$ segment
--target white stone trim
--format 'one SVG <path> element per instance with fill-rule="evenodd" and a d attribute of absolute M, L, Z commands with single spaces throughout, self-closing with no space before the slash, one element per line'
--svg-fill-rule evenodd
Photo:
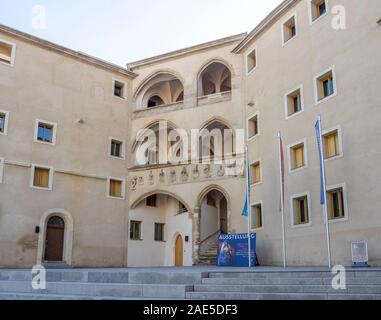
<path fill-rule="evenodd" d="M 297 12 L 294 12 L 285 19 L 283 21 L 281 25 L 281 31 L 282 47 L 284 47 L 294 39 L 298 37 L 299 35 L 298 21 L 297 16 Z M 295 22 L 295 26 L 296 32 L 295 36 L 286 41 L 285 42 L 284 33 L 284 29 L 286 22 L 287 22 L 293 18 L 294 16 Z"/>
<path fill-rule="evenodd" d="M 307 138 L 303 138 L 303 139 L 297 141 L 293 143 L 288 145 L 287 148 L 288 160 L 289 174 L 290 174 L 304 170 L 307 168 L 308 168 L 308 152 L 307 147 L 308 149 L 307 142 Z M 291 149 L 300 144 L 303 144 L 304 146 L 304 161 L 305 163 L 303 167 L 295 169 L 292 169 L 292 158 Z"/>
<path fill-rule="evenodd" d="M 304 193 L 294 194 L 290 196 L 290 203 L 291 223 L 291 228 L 296 229 L 310 227 L 312 227 L 312 212 L 311 207 L 312 209 L 311 202 L 311 197 L 310 192 L 302 192 Z M 295 222 L 294 204 L 294 200 L 298 198 L 305 197 L 307 196 L 308 208 L 308 213 L 309 223 L 307 224 L 296 225 Z"/>
<path fill-rule="evenodd" d="M 52 209 L 45 212 L 42 216 L 39 223 L 40 231 L 38 238 L 37 260 L 36 264 L 41 266 L 44 262 L 45 246 L 47 226 L 47 223 L 50 217 L 55 216 L 61 217 L 65 223 L 64 239 L 63 258 L 63 262 L 69 265 L 73 264 L 72 263 L 73 238 L 74 230 L 74 221 L 70 213 L 63 209 Z"/>
<path fill-rule="evenodd" d="M 9 63 L 5 63 L 7 62 L 0 61 L 0 64 L 12 67 L 14 67 L 16 55 L 16 47 L 17 47 L 15 43 L 7 41 L 8 40 L 0 39 L 0 42 L 7 44 L 11 46 L 12 46 L 11 55 L 11 62 Z"/>
<path fill-rule="evenodd" d="M 125 194 L 126 192 L 126 179 L 116 177 L 112 177 L 111 176 L 107 177 L 107 195 L 106 193 L 107 198 L 112 199 L 121 200 L 125 200 L 126 196 Z M 110 181 L 113 180 L 122 182 L 122 189 L 121 191 L 122 197 L 116 197 L 110 196 Z"/>
<path fill-rule="evenodd" d="M 285 119 L 288 120 L 297 116 L 301 114 L 305 111 L 304 98 L 304 89 L 302 84 L 299 85 L 286 93 L 285 93 L 284 97 L 285 109 Z M 294 113 L 290 115 L 288 113 L 288 96 L 293 93 L 299 90 L 300 92 L 300 97 L 301 111 Z"/>
<path fill-rule="evenodd" d="M 261 207 L 262 213 L 261 211 L 262 219 L 262 227 L 258 228 L 252 228 L 252 226 L 250 226 L 251 231 L 259 231 L 264 230 L 265 226 L 264 225 L 264 207 L 262 199 L 261 201 L 254 202 L 250 204 L 250 214 L 252 214 L 252 207 L 257 205 L 261 205 Z"/>
<path fill-rule="evenodd" d="M 108 149 L 108 157 L 114 159 L 121 160 L 125 160 L 126 150 L 126 143 L 124 139 L 122 139 L 115 137 L 110 136 L 109 138 Z M 111 144 L 113 140 L 121 143 L 122 144 L 121 149 L 121 157 L 116 157 L 111 155 Z"/>
<path fill-rule="evenodd" d="M 36 119 L 35 123 L 34 142 L 37 143 L 53 146 L 57 145 L 56 144 L 57 128 L 57 123 L 49 121 L 38 119 Z M 40 123 L 49 125 L 53 127 L 52 134 L 52 141 L 51 143 L 43 141 L 39 141 L 38 138 L 38 128 Z"/>
<path fill-rule="evenodd" d="M 326 6 L 326 13 L 322 15 L 314 20 L 313 21 L 312 10 L 312 2 L 315 0 L 308 0 L 308 8 L 309 18 L 309 22 L 311 26 L 313 25 L 322 19 L 329 14 L 329 5 L 328 0 L 325 0 Z"/>
<path fill-rule="evenodd" d="M 127 99 L 127 95 L 128 89 L 127 82 L 118 78 L 112 78 L 112 96 L 117 99 L 121 100 L 125 100 Z M 119 83 L 123 85 L 123 88 L 122 97 L 116 96 L 115 93 L 115 84 L 118 83 Z"/>
<path fill-rule="evenodd" d="M 330 225 L 331 224 L 344 222 L 348 222 L 349 220 L 349 215 L 347 197 L 347 187 L 346 183 L 341 183 L 339 184 L 327 186 L 326 191 L 329 192 L 332 190 L 338 189 L 342 188 L 343 193 L 344 211 L 344 218 L 338 219 L 329 220 Z M 327 200 L 328 202 L 328 198 L 327 196 Z"/>
<path fill-rule="evenodd" d="M 2 132 L 0 132 L 0 135 L 6 136 L 8 132 L 9 116 L 9 111 L 8 111 L 1 109 L 0 108 L 0 113 L 5 114 L 4 129 L 4 131 Z"/>
<path fill-rule="evenodd" d="M 258 48 L 259 47 L 255 46 L 251 48 L 245 56 L 246 74 L 246 75 L 250 75 L 251 74 L 257 69 L 258 65 Z M 256 66 L 250 70 L 249 69 L 248 61 L 249 55 L 250 55 L 255 51 Z"/>
<path fill-rule="evenodd" d="M 334 65 L 330 67 L 316 75 L 313 80 L 315 97 L 315 105 L 318 105 L 331 99 L 337 96 L 337 84 L 335 67 Z M 322 77 L 325 74 L 330 72 L 332 72 L 333 83 L 334 89 L 334 93 L 331 95 L 327 97 L 320 100 L 319 101 L 318 86 L 318 79 Z"/>
<path fill-rule="evenodd" d="M 246 121 L 247 129 L 246 128 L 247 134 L 247 141 L 251 141 L 255 139 L 256 138 L 261 135 L 260 115 L 259 111 L 258 110 L 257 112 L 248 117 Z M 257 127 L 258 133 L 255 135 L 251 137 L 250 136 L 249 124 L 252 119 L 254 118 L 257 117 Z"/>
<path fill-rule="evenodd" d="M 52 191 L 53 189 L 54 167 L 50 166 L 35 164 L 31 164 L 30 186 L 30 188 L 40 190 L 48 191 Z M 47 169 L 49 170 L 49 187 L 47 188 L 45 188 L 34 186 L 34 178 L 35 170 L 36 168 Z"/>
<path fill-rule="evenodd" d="M 335 131 L 337 131 L 338 135 L 339 147 L 339 155 L 330 158 L 324 159 L 326 163 L 327 162 L 339 159 L 344 157 L 343 149 L 342 134 L 342 130 L 340 125 L 337 125 L 337 126 L 327 129 L 322 132 L 323 140 L 323 144 L 324 142 L 324 137 Z M 323 145 L 323 149 L 324 151 L 324 147 Z"/>

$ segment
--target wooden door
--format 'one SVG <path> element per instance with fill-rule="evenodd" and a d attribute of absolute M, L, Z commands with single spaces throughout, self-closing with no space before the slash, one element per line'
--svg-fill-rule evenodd
<path fill-rule="evenodd" d="M 63 262 L 63 257 L 64 241 L 65 225 L 63 219 L 59 217 L 53 217 L 48 220 L 46 235 L 45 250 L 45 261 L 52 262 Z"/>
<path fill-rule="evenodd" d="M 181 236 L 182 235 L 179 235 L 176 240 L 175 249 L 175 266 L 178 267 L 182 267 L 183 265 L 183 240 Z"/>

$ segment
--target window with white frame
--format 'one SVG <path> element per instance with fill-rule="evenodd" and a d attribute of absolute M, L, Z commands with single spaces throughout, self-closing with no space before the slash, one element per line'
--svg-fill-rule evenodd
<path fill-rule="evenodd" d="M 109 156 L 113 158 L 121 159 L 125 159 L 125 145 L 124 140 L 112 137 L 110 137 L 109 140 Z"/>
<path fill-rule="evenodd" d="M 293 144 L 288 147 L 289 159 L 289 168 L 290 172 L 302 169 L 303 168 L 307 167 L 307 144 L 305 139 Z"/>
<path fill-rule="evenodd" d="M 346 214 L 346 203 L 344 186 L 342 185 L 332 188 L 328 188 L 327 193 L 328 214 L 330 220 L 338 220 L 345 219 L 347 215 Z"/>
<path fill-rule="evenodd" d="M 48 144 L 51 145 L 55 145 L 56 143 L 56 138 L 57 124 L 52 122 L 37 119 L 35 125 L 35 130 L 34 141 L 38 143 Z"/>
<path fill-rule="evenodd" d="M 316 103 L 318 103 L 325 100 L 330 97 L 335 96 L 337 92 L 334 68 L 333 67 L 325 71 L 316 77 L 315 78 L 315 87 L 316 99 Z"/>
<path fill-rule="evenodd" d="M 54 169 L 52 167 L 41 165 L 33 164 L 32 166 L 31 179 L 30 184 L 31 188 L 39 189 L 44 190 L 52 190 Z"/>
<path fill-rule="evenodd" d="M 304 105 L 302 90 L 302 86 L 299 87 L 291 91 L 285 95 L 285 97 L 286 119 L 301 112 L 305 109 L 304 108 L 303 103 Z"/>
<path fill-rule="evenodd" d="M 309 11 L 310 9 L 310 15 L 311 23 L 315 22 L 316 21 L 320 18 L 324 16 L 328 13 L 328 4 L 327 0 L 309 0 L 310 2 L 310 6 Z"/>
<path fill-rule="evenodd" d="M 9 112 L 4 110 L 0 110 L 0 135 L 7 135 L 8 127 L 9 116 Z"/>
<path fill-rule="evenodd" d="M 340 127 L 339 127 L 323 132 L 323 140 L 324 158 L 327 159 L 334 159 L 334 158 L 342 156 L 342 148 L 341 135 L 341 131 Z"/>
<path fill-rule="evenodd" d="M 256 203 L 258 204 L 253 204 L 251 207 L 251 228 L 252 230 L 259 229 L 263 227 L 263 220 L 262 203 Z"/>
<path fill-rule="evenodd" d="M 293 226 L 298 226 L 309 225 L 311 224 L 310 211 L 310 198 L 308 193 L 306 194 L 296 195 L 291 197 L 291 209 Z"/>
<path fill-rule="evenodd" d="M 3 40 L 0 39 L 0 63 L 7 65 L 12 66 L 14 65 L 15 55 L 16 45 L 13 43 Z"/>
<path fill-rule="evenodd" d="M 248 139 L 254 138 L 255 136 L 259 135 L 259 117 L 258 113 L 252 116 L 247 120 L 248 132 Z"/>
<path fill-rule="evenodd" d="M 127 84 L 125 82 L 114 79 L 113 82 L 113 94 L 114 96 L 122 99 L 126 99 L 127 88 Z"/>
<path fill-rule="evenodd" d="M 0 158 L 0 183 L 4 183 L 3 182 L 4 166 L 5 160 L 4 158 Z"/>
<path fill-rule="evenodd" d="M 249 73 L 255 69 L 257 65 L 257 50 L 255 47 L 247 56 L 247 72 Z"/>
<path fill-rule="evenodd" d="M 293 16 L 289 18 L 286 22 L 283 23 L 282 27 L 282 31 L 283 45 L 289 42 L 289 41 L 297 36 L 297 21 L 296 14 L 293 15 Z"/>
<path fill-rule="evenodd" d="M 262 174 L 261 161 L 256 161 L 250 165 L 251 172 L 250 175 L 251 181 L 250 181 L 252 185 L 260 183 L 262 180 Z"/>
<path fill-rule="evenodd" d="M 111 198 L 120 199 L 124 199 L 125 197 L 125 181 L 124 179 L 114 178 L 110 177 L 109 179 L 108 177 L 108 197 Z"/>

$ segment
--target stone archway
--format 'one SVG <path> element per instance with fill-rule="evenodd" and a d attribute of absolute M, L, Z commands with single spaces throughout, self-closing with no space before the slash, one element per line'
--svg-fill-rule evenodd
<path fill-rule="evenodd" d="M 74 227 L 74 223 L 73 219 L 71 215 L 68 211 L 61 209 L 51 209 L 44 213 L 41 218 L 39 226 L 40 230 L 38 242 L 37 259 L 37 265 L 42 265 L 45 261 L 46 243 L 48 227 L 48 222 L 52 217 L 56 217 L 62 219 L 64 224 L 63 242 L 62 255 L 62 262 L 68 265 L 72 264 L 73 239 Z"/>
<path fill-rule="evenodd" d="M 196 206 L 194 211 L 193 220 L 193 256 L 194 264 L 198 263 L 200 259 L 200 255 L 202 247 L 203 241 L 208 240 L 208 233 L 203 232 L 201 224 L 203 219 L 203 208 L 205 200 L 210 193 L 216 193 L 220 198 L 218 199 L 219 203 L 217 206 L 219 210 L 218 214 L 218 219 L 214 221 L 215 225 L 214 227 L 216 231 L 215 234 L 210 234 L 209 237 L 215 236 L 217 233 L 224 232 L 228 233 L 231 227 L 231 201 L 229 196 L 225 189 L 218 185 L 211 185 L 202 191 L 198 197 Z M 209 224 L 213 227 L 213 222 Z M 211 233 L 212 228 L 208 231 Z"/>

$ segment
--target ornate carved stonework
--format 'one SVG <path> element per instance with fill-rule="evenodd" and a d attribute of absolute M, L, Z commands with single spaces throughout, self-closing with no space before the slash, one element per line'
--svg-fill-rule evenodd
<path fill-rule="evenodd" d="M 225 174 L 225 170 L 223 166 L 224 165 L 220 165 L 219 169 L 217 173 L 217 174 L 219 177 L 223 177 Z"/>
<path fill-rule="evenodd" d="M 172 171 L 171 169 L 170 176 L 170 183 L 176 183 L 177 179 L 176 175 L 176 171 L 173 169 Z"/>
<path fill-rule="evenodd" d="M 165 173 L 163 169 L 162 169 L 159 175 L 159 179 L 160 183 L 165 183 Z"/>
<path fill-rule="evenodd" d="M 211 172 L 211 166 L 212 165 L 209 164 L 205 165 L 204 170 L 204 174 L 206 178 L 210 178 L 212 173 Z"/>
<path fill-rule="evenodd" d="M 144 177 L 140 177 L 139 176 L 138 181 L 139 186 L 144 186 Z"/>
<path fill-rule="evenodd" d="M 183 167 L 182 171 L 181 172 L 181 181 L 183 182 L 187 182 L 189 177 L 186 167 Z"/>
<path fill-rule="evenodd" d="M 149 183 L 150 185 L 154 185 L 155 181 L 155 178 L 152 171 L 151 170 L 149 177 Z"/>
<path fill-rule="evenodd" d="M 134 192 L 136 190 L 138 178 L 137 176 L 134 176 L 131 181 L 131 188 Z"/>
<path fill-rule="evenodd" d="M 196 165 L 193 170 L 193 179 L 198 179 L 200 175 L 199 168 L 199 167 L 200 166 Z"/>

